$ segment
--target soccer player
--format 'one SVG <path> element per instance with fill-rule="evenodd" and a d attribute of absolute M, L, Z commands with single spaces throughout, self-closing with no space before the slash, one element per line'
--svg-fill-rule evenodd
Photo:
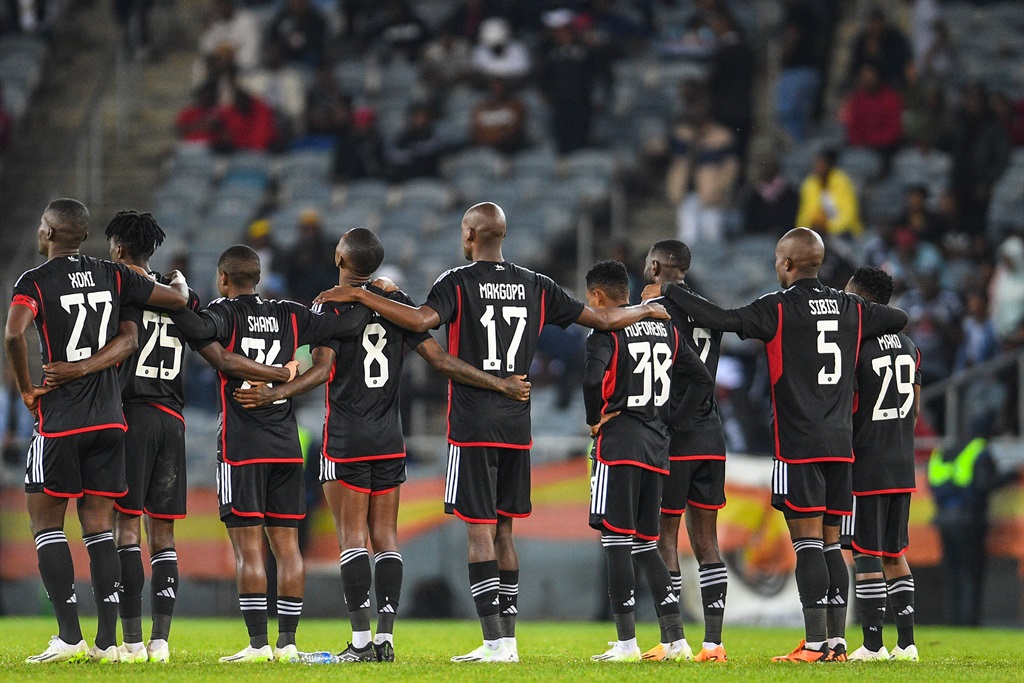
<path fill-rule="evenodd" d="M 335 521 L 341 553 L 341 574 L 353 632 L 352 642 L 339 656 L 341 662 L 395 661 L 393 631 L 401 591 L 403 567 L 397 539 L 397 520 L 401 484 L 406 480 L 405 449 L 400 411 L 400 387 L 405 345 L 414 349 L 436 369 L 454 381 L 505 394 L 511 400 L 527 401 L 530 386 L 521 375 L 500 379 L 447 354 L 427 333 L 412 333 L 374 313 L 354 338 L 332 339 L 313 350 L 313 366 L 291 382 L 273 387 L 262 385 L 236 391 L 234 396 L 245 408 L 256 408 L 305 393 L 327 381 L 327 408 L 320 465 L 320 479 Z M 356 227 L 343 235 L 335 251 L 341 287 L 367 287 L 384 258 L 384 247 L 373 231 Z M 367 541 L 373 545 L 378 630 L 371 643 L 369 597 L 371 585 L 371 570 Z M 412 302 L 404 292 L 394 291 L 384 296 L 408 305 Z M 333 314 L 347 315 L 352 304 L 327 305 Z"/>
<path fill-rule="evenodd" d="M 220 658 L 224 663 L 298 660 L 295 636 L 303 604 L 304 568 L 298 545 L 298 523 L 305 515 L 302 454 L 291 400 L 280 400 L 264 408 L 245 410 L 233 396 L 234 391 L 249 384 L 220 372 L 221 423 L 218 444 L 218 492 L 220 512 L 235 552 L 239 602 L 249 635 L 249 645 L 234 655 Z M 211 303 L 199 316 L 186 308 L 172 318 L 186 337 L 203 346 L 218 340 L 231 353 L 237 350 L 258 363 L 273 365 L 290 360 L 299 346 L 353 333 L 364 324 L 369 312 L 360 308 L 343 316 L 321 316 L 294 302 L 265 300 L 255 290 L 260 278 L 260 256 L 248 246 L 236 245 L 226 250 L 218 261 L 217 284 L 222 298 Z M 270 647 L 267 632 L 267 582 L 262 551 L 262 535 L 264 530 L 278 564 L 278 637 L 275 649 Z"/>
<path fill-rule="evenodd" d="M 686 512 L 686 529 L 698 566 L 705 630 L 702 649 L 693 659 L 698 662 L 726 662 L 727 656 L 721 639 L 728 582 L 728 573 L 718 547 L 717 526 L 718 510 L 725 506 L 725 438 L 714 395 L 714 380 L 707 385 L 675 380 L 672 385 L 671 404 L 676 406 L 685 401 L 669 423 L 671 437 L 669 449 L 670 471 L 663 488 L 658 548 L 670 571 L 675 595 L 679 597 L 682 583 L 678 551 L 679 520 Z M 692 293 L 684 279 L 691 263 L 691 253 L 686 244 L 677 240 L 663 240 L 653 245 L 647 256 L 644 274 L 646 283 L 672 283 Z M 711 378 L 715 377 L 720 356 L 722 332 L 699 326 L 672 300 L 661 298 L 682 341 L 694 351 L 704 363 Z M 644 659 L 655 660 L 663 658 L 664 650 L 660 644 L 644 655 Z M 690 358 L 690 354 L 680 354 L 680 359 Z"/>
<path fill-rule="evenodd" d="M 656 304 L 626 308 L 594 310 L 566 295 L 550 278 L 505 261 L 500 247 L 506 232 L 505 214 L 496 204 L 484 202 L 468 209 L 461 224 L 463 253 L 472 264 L 450 270 L 437 279 L 423 306 L 412 307 L 360 288 L 338 287 L 323 293 L 317 301 L 359 302 L 406 329 L 419 333 L 447 324 L 449 353 L 482 370 L 503 377 L 528 373 L 541 329 L 546 323 L 566 327 L 574 322 L 600 329 L 619 329 L 647 317 L 668 319 L 663 307 Z M 467 655 L 452 658 L 458 662 L 498 662 L 519 661 L 514 627 L 517 613 L 519 566 L 512 536 L 512 520 L 531 513 L 529 452 L 531 445 L 529 402 L 513 401 L 497 393 L 450 382 L 448 424 L 449 457 L 446 478 L 445 511 L 467 522 L 470 588 L 483 631 L 484 643 Z"/>
<path fill-rule="evenodd" d="M 914 580 L 905 557 L 909 541 L 908 531 L 911 495 L 916 489 L 914 458 L 914 429 L 919 411 L 920 389 L 920 351 L 904 333 L 865 338 L 861 343 L 856 372 L 858 389 L 853 420 L 853 447 L 855 458 L 852 471 L 854 500 L 853 517 L 844 519 L 843 536 L 853 551 L 856 570 L 855 585 L 865 644 L 850 655 L 849 660 L 880 660 L 890 658 L 882 639 L 887 593 L 898 631 L 898 643 L 891 653 L 891 659 L 919 661 L 914 638 Z M 844 289 L 871 302 L 887 305 L 893 292 L 893 279 L 880 268 L 860 267 Z"/>
<path fill-rule="evenodd" d="M 775 269 L 784 291 L 766 295 L 744 308 L 725 310 L 673 284 L 651 285 L 644 292 L 645 299 L 661 293 L 673 300 L 699 325 L 765 341 L 774 407 L 775 454 L 772 505 L 784 513 L 797 556 L 796 578 L 804 615 L 806 638 L 790 653 L 772 661 L 811 662 L 846 659 L 845 622 L 849 576 L 839 543 L 839 519 L 852 513 L 852 414 L 856 358 L 863 337 L 898 332 L 908 322 L 904 311 L 864 301 L 859 297 L 823 286 L 816 277 L 825 253 L 820 235 L 803 227 L 786 232 L 776 247 Z"/>
<path fill-rule="evenodd" d="M 678 330 L 666 320 L 642 320 L 616 332 L 595 332 L 587 340 L 583 391 L 588 425 L 595 440 L 591 486 L 590 526 L 600 531 L 607 562 L 609 593 L 618 638 L 607 651 L 591 658 L 596 661 L 622 662 L 641 659 L 635 628 L 635 589 L 634 560 L 646 577 L 658 616 L 663 660 L 692 659 L 692 652 L 684 638 L 679 605 L 666 564 L 657 550 L 663 478 L 669 473 L 669 416 L 674 364 L 679 353 L 687 354 L 706 376 L 707 372 L 690 348 L 680 343 Z M 628 305 L 628 274 L 624 265 L 614 260 L 597 263 L 586 275 L 588 305 L 596 309 L 618 308 Z"/>
<path fill-rule="evenodd" d="M 38 331 L 43 362 L 87 360 L 115 337 L 123 305 L 148 304 L 178 309 L 188 302 L 187 286 L 179 273 L 172 273 L 169 287 L 140 276 L 125 266 L 80 255 L 80 246 L 88 236 L 89 212 L 83 204 L 70 198 L 51 201 L 42 215 L 38 232 L 38 249 L 48 262 L 23 274 L 16 284 L 5 332 L 5 349 L 25 406 L 37 416 L 36 433 L 28 454 L 26 485 L 28 509 L 36 544 L 41 577 L 57 617 L 59 631 L 44 652 L 25 661 L 35 663 L 90 659 L 105 662 L 118 661 L 117 634 L 119 564 L 112 531 L 113 499 L 125 496 L 124 445 L 125 422 L 121 412 L 121 397 L 113 361 L 105 367 L 89 367 L 92 373 L 52 389 L 33 386 L 29 371 L 25 330 L 34 322 Z M 89 553 L 94 594 L 98 613 L 98 627 L 94 648 L 87 648 L 78 619 L 73 562 L 63 528 L 67 505 L 70 498 L 80 499 L 77 506 L 85 544 Z M 122 360 L 135 349 L 135 336 L 127 335 Z"/>

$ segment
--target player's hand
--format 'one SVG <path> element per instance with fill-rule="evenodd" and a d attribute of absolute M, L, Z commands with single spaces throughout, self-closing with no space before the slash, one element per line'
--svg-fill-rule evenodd
<path fill-rule="evenodd" d="M 39 397 L 48 393 L 55 387 L 49 386 L 33 386 L 30 392 L 20 394 L 26 407 L 32 415 L 37 417 L 38 407 L 38 401 Z"/>
<path fill-rule="evenodd" d="M 596 437 L 603 426 L 609 421 L 620 414 L 620 411 L 602 414 L 599 423 L 590 426 L 590 433 L 591 437 Z"/>
<path fill-rule="evenodd" d="M 155 281 L 155 277 L 154 277 L 144 269 L 142 267 L 134 265 L 127 265 L 128 268 L 141 276 L 151 280 Z"/>
<path fill-rule="evenodd" d="M 53 388 L 63 385 L 80 378 L 85 374 L 78 363 L 58 361 L 42 365 L 47 385 Z"/>
<path fill-rule="evenodd" d="M 671 317 L 663 305 L 658 303 L 650 303 L 646 305 L 650 312 L 648 317 L 655 319 L 666 320 L 670 320 Z"/>
<path fill-rule="evenodd" d="M 662 297 L 661 289 L 662 285 L 655 282 L 654 284 L 650 284 L 645 287 L 641 295 L 641 301 L 646 301 L 657 298 Z"/>
<path fill-rule="evenodd" d="M 233 392 L 233 396 L 238 403 L 247 409 L 263 407 L 271 404 L 279 398 L 275 393 L 275 389 L 262 382 L 250 383 L 249 388 L 238 389 Z"/>
<path fill-rule="evenodd" d="M 314 304 L 322 304 L 331 302 L 336 303 L 347 303 L 357 301 L 360 292 L 365 291 L 361 289 L 363 288 L 339 285 L 323 292 L 314 300 Z"/>
<path fill-rule="evenodd" d="M 396 283 L 389 278 L 381 276 L 375 279 L 371 284 L 375 287 L 382 290 L 386 293 L 391 293 L 400 290 Z"/>
<path fill-rule="evenodd" d="M 522 402 L 528 401 L 530 397 L 531 383 L 526 380 L 527 375 L 513 375 L 499 381 L 503 384 L 502 394 L 512 400 Z"/>
<path fill-rule="evenodd" d="M 185 276 L 178 270 L 174 270 L 166 274 L 168 278 L 171 285 L 179 284 L 187 286 L 187 282 Z"/>

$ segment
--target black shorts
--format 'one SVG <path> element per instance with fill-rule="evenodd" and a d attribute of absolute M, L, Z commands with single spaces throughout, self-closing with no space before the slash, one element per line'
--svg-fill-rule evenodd
<path fill-rule="evenodd" d="M 823 462 L 791 463 L 775 460 L 772 481 L 772 506 L 786 514 L 786 518 L 806 518 L 820 516 L 831 517 L 848 516 L 852 514 L 852 462 Z M 838 518 L 834 523 L 839 524 Z"/>
<path fill-rule="evenodd" d="M 688 460 L 670 460 L 670 473 L 664 482 L 661 506 L 661 514 L 678 517 L 683 514 L 687 506 L 691 506 L 707 509 L 721 509 L 726 505 L 725 488 L 725 459 L 688 459 Z"/>
<path fill-rule="evenodd" d="M 841 528 L 841 541 L 844 547 L 858 553 L 875 556 L 900 557 L 905 553 L 909 545 L 909 525 L 911 493 L 901 493 L 858 496 L 854 498 L 853 515 L 843 520 Z"/>
<path fill-rule="evenodd" d="M 594 459 L 591 480 L 591 502 L 589 524 L 593 529 L 631 535 L 646 540 L 657 540 L 660 532 L 660 510 L 663 481 L 666 475 L 641 467 L 623 464 L 610 466 Z"/>
<path fill-rule="evenodd" d="M 394 490 L 406 481 L 406 457 L 390 458 L 375 460 L 365 460 L 350 462 L 338 462 L 321 455 L 319 481 L 323 483 L 335 481 L 352 490 L 369 495 L 382 495 Z"/>
<path fill-rule="evenodd" d="M 449 444 L 444 496 L 445 513 L 454 515 L 465 521 L 475 523 L 496 523 L 498 515 L 509 517 L 527 517 L 531 512 L 530 450 L 526 449 L 516 449 L 497 447 L 460 447 Z"/>
<path fill-rule="evenodd" d="M 116 498 L 123 497 L 127 492 L 124 457 L 124 431 L 115 427 L 59 437 L 46 437 L 35 433 L 28 451 L 25 484 L 26 493 L 46 493 L 52 496 L 64 498 L 77 498 L 87 494 Z"/>
<path fill-rule="evenodd" d="M 185 517 L 187 492 L 185 441 L 185 424 L 181 419 L 152 405 L 143 403 L 128 403 L 123 406 L 128 428 L 124 438 L 125 470 L 129 493 L 114 504 L 116 510 L 129 515 L 146 515 L 160 519 L 179 519 Z"/>
<path fill-rule="evenodd" d="M 299 520 L 305 517 L 305 497 L 303 467 L 302 463 L 256 463 L 241 465 L 231 465 L 223 462 L 218 465 L 217 481 L 220 518 L 229 528 L 259 525 L 297 527 Z"/>

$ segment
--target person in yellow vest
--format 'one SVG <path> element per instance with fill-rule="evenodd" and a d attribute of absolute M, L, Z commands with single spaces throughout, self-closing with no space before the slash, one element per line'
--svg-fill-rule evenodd
<path fill-rule="evenodd" d="M 796 225 L 809 227 L 822 234 L 851 237 L 859 237 L 863 230 L 859 212 L 859 205 L 854 184 L 846 173 L 836 167 L 837 154 L 835 150 L 827 149 L 820 152 L 815 159 L 812 173 L 808 175 L 801 185 Z"/>
<path fill-rule="evenodd" d="M 988 526 L 988 508 L 991 492 L 1018 477 L 1018 473 L 999 474 L 985 438 L 976 436 L 950 442 L 944 447 L 936 448 L 928 462 L 928 479 L 936 507 L 934 522 L 939 531 L 943 548 L 942 561 L 946 623 L 975 626 L 980 624 Z"/>

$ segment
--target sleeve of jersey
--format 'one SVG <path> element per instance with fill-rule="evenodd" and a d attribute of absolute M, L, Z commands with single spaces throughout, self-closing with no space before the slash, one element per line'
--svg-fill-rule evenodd
<path fill-rule="evenodd" d="M 27 275 L 23 275 L 17 282 L 14 288 L 11 306 L 21 305 L 31 309 L 34 318 L 39 314 L 40 308 L 39 295 L 34 284 Z"/>
<path fill-rule="evenodd" d="M 298 307 L 301 311 L 299 327 L 299 347 L 308 344 L 318 345 L 330 339 L 340 339 L 354 336 L 365 326 L 371 316 L 371 311 L 362 305 L 357 305 L 343 313 L 339 313 L 333 308 L 321 313 L 316 313 L 302 307 Z"/>
<path fill-rule="evenodd" d="M 424 342 L 431 338 L 431 335 L 427 332 L 420 333 L 406 330 L 403 337 L 404 342 L 410 349 L 414 349 Z M 400 291 L 395 293 L 392 298 L 399 302 L 413 307 L 416 305 L 412 300 L 405 292 Z"/>
<path fill-rule="evenodd" d="M 455 276 L 449 272 L 439 278 L 434 284 L 430 291 L 424 304 L 437 312 L 440 321 L 438 326 L 453 322 L 458 308 L 458 288 Z"/>
<path fill-rule="evenodd" d="M 767 295 L 743 307 L 733 310 L 739 322 L 740 328 L 737 332 L 740 337 L 744 339 L 751 338 L 758 339 L 766 342 L 772 340 L 778 332 L 779 316 L 779 304 L 776 295 Z"/>
<path fill-rule="evenodd" d="M 920 386 L 922 382 L 921 366 L 922 356 L 919 348 L 914 345 L 914 351 L 916 358 L 916 363 L 915 368 L 914 379 L 913 383 Z"/>
<path fill-rule="evenodd" d="M 663 289 L 664 296 L 673 302 L 686 312 L 691 318 L 701 326 L 717 330 L 740 333 L 743 328 L 742 321 L 737 312 L 743 309 L 726 310 L 674 284 L 670 284 Z"/>
<path fill-rule="evenodd" d="M 198 313 L 187 306 L 170 314 L 175 325 L 188 341 L 190 347 L 196 350 L 203 348 L 219 340 L 226 340 L 229 336 L 231 329 L 229 314 L 225 307 L 214 304 L 207 309 Z"/>
<path fill-rule="evenodd" d="M 874 337 L 882 334 L 899 332 L 906 326 L 909 320 L 908 315 L 902 309 L 874 303 L 858 299 L 861 306 L 862 337 Z"/>
<path fill-rule="evenodd" d="M 587 340 L 583 384 L 583 391 L 587 425 L 599 424 L 604 398 L 602 392 L 605 373 L 612 358 L 613 348 L 611 335 L 604 333 L 592 333 Z"/>
<path fill-rule="evenodd" d="M 146 303 L 152 293 L 156 283 L 150 279 L 139 275 L 132 270 L 121 264 L 112 264 L 118 272 L 120 279 L 120 298 L 123 303 L 141 305 Z"/>
<path fill-rule="evenodd" d="M 545 276 L 540 276 L 545 298 L 545 324 L 553 324 L 563 328 L 563 329 L 576 322 L 584 308 L 584 304 L 566 294 L 564 290 L 552 280 Z"/>

